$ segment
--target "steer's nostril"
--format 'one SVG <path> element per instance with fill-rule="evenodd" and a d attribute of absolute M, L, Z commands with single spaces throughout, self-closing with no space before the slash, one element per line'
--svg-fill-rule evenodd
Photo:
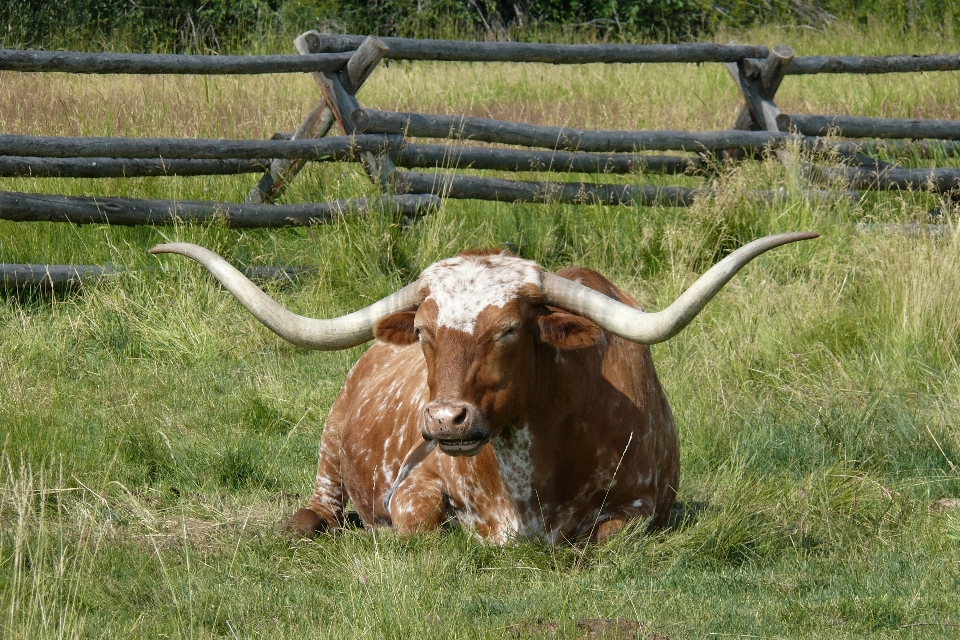
<path fill-rule="evenodd" d="M 465 407 L 460 409 L 460 410 L 453 420 L 454 424 L 458 426 L 464 423 L 467 417 L 468 413 Z"/>

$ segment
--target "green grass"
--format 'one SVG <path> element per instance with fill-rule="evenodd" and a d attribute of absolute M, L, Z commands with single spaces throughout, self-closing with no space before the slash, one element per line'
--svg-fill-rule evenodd
<path fill-rule="evenodd" d="M 950 201 L 928 194 L 877 194 L 858 204 L 791 199 L 771 204 L 750 201 L 745 192 L 790 185 L 775 160 L 718 173 L 719 198 L 687 209 L 517 205 L 453 201 L 411 226 L 377 214 L 310 229 L 236 231 L 219 225 L 141 228 L 0 222 L 0 262 L 111 264 L 124 272 L 69 295 L 6 293 L 0 300 L 0 635 L 7 637 L 578 637 L 582 619 L 623 619 L 643 623 L 642 637 L 944 637 L 960 626 L 960 511 L 942 500 L 960 498 L 960 235 L 943 239 L 854 232 L 852 221 L 922 222 L 935 205 L 957 214 Z M 599 547 L 549 547 L 527 540 L 496 549 L 453 529 L 401 540 L 386 531 L 350 531 L 292 544 L 277 532 L 281 519 L 304 503 L 311 489 L 322 422 L 360 348 L 325 354 L 294 349 L 258 324 L 193 261 L 145 253 L 152 244 L 176 239 L 204 244 L 238 264 L 296 264 L 317 268 L 296 286 L 273 284 L 268 291 L 296 312 L 320 317 L 355 309 L 411 281 L 427 264 L 467 247 L 510 244 L 550 269 L 573 263 L 600 269 L 651 309 L 661 308 L 723 254 L 760 235 L 791 230 L 818 230 L 823 237 L 762 256 L 736 277 L 687 330 L 652 351 L 681 432 L 681 504 L 674 527 L 652 536 L 632 530 Z M 368 106 L 482 115 L 595 127 L 726 128 L 740 106 L 733 85 L 718 65 L 556 67 L 396 63 L 378 70 L 359 98 Z M 319 97 L 309 78 L 127 78 L 0 74 L 0 131 L 50 134 L 260 137 L 292 129 Z M 778 100 L 785 111 L 958 118 L 960 80 L 955 73 L 905 76 L 788 78 Z M 2 179 L 4 190 L 242 201 L 254 176 L 183 179 L 104 180 Z M 957 39 L 838 27 L 825 34 L 771 29 L 726 35 L 719 40 L 792 44 L 799 54 L 957 51 Z M 312 165 L 284 198 L 293 202 L 374 194 L 355 167 Z M 632 176 L 624 181 L 678 183 L 676 179 Z M 900 157 L 903 166 L 930 166 L 928 161 Z"/>

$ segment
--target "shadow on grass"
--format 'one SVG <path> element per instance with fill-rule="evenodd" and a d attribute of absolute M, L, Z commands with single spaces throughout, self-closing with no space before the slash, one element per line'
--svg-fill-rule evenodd
<path fill-rule="evenodd" d="M 701 516 L 710 506 L 708 502 L 694 501 L 689 501 L 685 502 L 677 502 L 672 506 L 666 527 L 663 530 L 667 532 L 678 532 L 697 523 Z"/>

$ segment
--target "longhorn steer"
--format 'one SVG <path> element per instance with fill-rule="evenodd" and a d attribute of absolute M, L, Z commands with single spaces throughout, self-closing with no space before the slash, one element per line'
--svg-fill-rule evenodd
<path fill-rule="evenodd" d="M 783 244 L 818 236 L 807 232 L 768 236 L 746 245 L 715 265 L 663 312 L 649 314 L 600 274 L 586 269 L 566 269 L 551 275 L 530 261 L 501 253 L 471 251 L 429 266 L 415 282 L 365 309 L 335 320 L 315 320 L 293 314 L 277 304 L 219 256 L 197 245 L 171 244 L 156 246 L 151 253 L 177 252 L 199 261 L 265 325 L 293 344 L 321 350 L 342 349 L 378 338 L 352 369 L 329 414 L 321 438 L 314 495 L 286 524 L 294 534 L 309 535 L 342 525 L 346 500 L 350 498 L 366 526 L 388 525 L 403 533 L 435 528 L 450 515 L 488 541 L 502 543 L 515 535 L 536 536 L 552 542 L 607 538 L 632 519 L 649 519 L 651 526 L 664 526 L 675 497 L 679 471 L 678 438 L 670 408 L 655 371 L 648 346 L 676 335 L 741 267 L 764 251 Z"/>

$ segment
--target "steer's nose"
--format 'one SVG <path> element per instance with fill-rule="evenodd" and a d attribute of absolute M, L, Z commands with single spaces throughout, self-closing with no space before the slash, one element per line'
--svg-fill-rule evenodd
<path fill-rule="evenodd" d="M 426 407 L 424 415 L 423 435 L 425 439 L 448 440 L 464 440 L 469 433 L 472 423 L 472 408 L 469 404 L 461 402 L 433 402 Z"/>

